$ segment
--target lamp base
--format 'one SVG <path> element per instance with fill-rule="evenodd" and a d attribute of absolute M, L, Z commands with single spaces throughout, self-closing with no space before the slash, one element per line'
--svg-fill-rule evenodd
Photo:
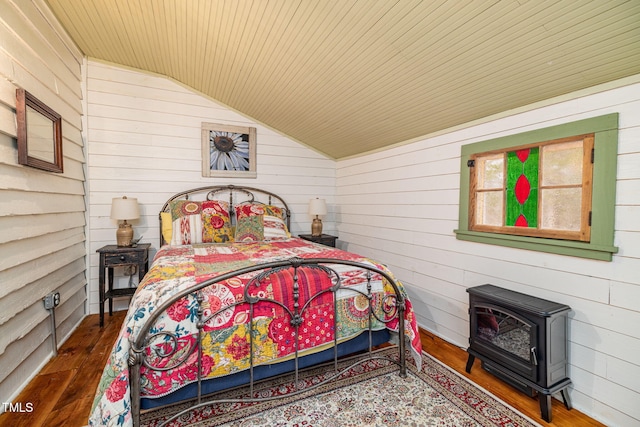
<path fill-rule="evenodd" d="M 312 236 L 317 237 L 321 236 L 322 234 L 322 228 L 323 228 L 321 219 L 320 219 L 316 216 L 317 217 L 313 219 L 312 226 Z"/>
<path fill-rule="evenodd" d="M 120 224 L 118 229 L 116 233 L 117 246 L 123 247 L 127 247 L 131 246 L 133 238 L 134 232 L 132 228 L 131 224 L 129 224 L 125 221 L 124 223 Z"/>

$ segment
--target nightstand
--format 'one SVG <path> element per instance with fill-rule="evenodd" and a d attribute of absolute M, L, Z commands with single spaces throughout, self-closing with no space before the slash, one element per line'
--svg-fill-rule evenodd
<path fill-rule="evenodd" d="M 299 237 L 303 239 L 328 246 L 335 247 L 337 238 L 338 237 L 326 234 L 322 234 L 319 236 L 313 236 L 310 234 L 300 234 Z"/>
<path fill-rule="evenodd" d="M 131 296 L 136 292 L 136 287 L 121 288 L 113 289 L 114 275 L 114 267 L 131 266 L 129 265 L 137 266 L 138 274 L 138 283 L 141 282 L 148 269 L 149 249 L 152 244 L 139 244 L 131 247 L 120 247 L 116 245 L 108 245 L 96 250 L 99 254 L 99 294 L 100 316 L 100 328 L 104 323 L 104 306 L 105 300 L 109 299 L 109 315 L 112 316 L 113 306 L 112 298 L 116 297 L 127 296 Z M 107 275 L 108 288 L 105 292 L 105 271 Z"/>

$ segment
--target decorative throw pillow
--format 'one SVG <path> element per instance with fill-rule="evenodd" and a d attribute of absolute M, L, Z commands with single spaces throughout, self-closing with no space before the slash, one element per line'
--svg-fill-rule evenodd
<path fill-rule="evenodd" d="M 279 207 L 257 203 L 243 203 L 235 206 L 237 224 L 236 231 L 236 241 L 253 241 L 288 239 L 290 236 L 284 220 L 283 210 Z M 258 216 L 259 220 L 255 219 Z"/>
<path fill-rule="evenodd" d="M 235 242 L 247 242 L 264 241 L 264 230 L 263 215 L 247 216 L 238 221 L 238 225 L 236 227 Z"/>
<path fill-rule="evenodd" d="M 161 221 L 162 235 L 164 240 L 166 244 L 170 243 L 172 239 L 173 230 L 172 217 L 171 212 L 161 212 L 160 217 L 161 215 Z"/>
<path fill-rule="evenodd" d="M 211 242 L 218 243 L 224 243 L 233 241 L 233 231 L 231 226 L 231 222 L 229 214 L 228 203 L 221 201 L 204 201 L 202 204 L 202 210 L 201 214 L 203 225 L 203 230 L 202 239 L 203 243 L 207 243 Z"/>
<path fill-rule="evenodd" d="M 219 200 L 196 202 L 198 201 L 182 200 L 171 202 L 170 207 L 173 228 L 172 232 L 171 241 L 171 245 L 183 245 L 188 244 L 232 241 L 232 233 L 227 203 Z"/>

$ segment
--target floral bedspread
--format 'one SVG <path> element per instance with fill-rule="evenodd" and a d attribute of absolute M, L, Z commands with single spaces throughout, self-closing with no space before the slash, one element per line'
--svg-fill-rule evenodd
<path fill-rule="evenodd" d="M 296 238 L 281 241 L 224 244 L 201 244 L 181 246 L 166 246 L 159 250 L 149 271 L 132 299 L 126 318 L 103 373 L 95 397 L 89 422 L 90 426 L 132 426 L 128 360 L 131 339 L 137 336 L 141 327 L 157 307 L 179 291 L 224 273 L 261 263 L 294 258 L 336 258 L 364 262 L 386 271 L 384 267 L 358 255 Z M 142 397 L 152 398 L 163 396 L 197 380 L 196 352 L 188 353 L 196 338 L 197 303 L 192 295 L 173 304 L 156 322 L 151 332 L 171 332 L 177 336 L 177 351 L 166 357 L 156 356 L 149 348 L 147 353 L 153 366 L 171 367 L 182 358 L 187 358 L 187 363 L 165 371 L 159 371 L 141 368 Z M 367 299 L 354 292 L 343 290 L 336 294 L 337 311 L 333 310 L 333 297 L 331 293 L 324 294 L 304 313 L 299 332 L 299 353 L 303 355 L 323 350 L 333 343 L 335 335 L 341 342 L 358 335 L 368 327 Z M 215 315 L 204 327 L 202 375 L 210 378 L 223 376 L 249 368 L 248 305 L 243 303 Z M 254 365 L 279 362 L 291 357 L 295 351 L 292 327 L 285 309 L 275 305 L 256 309 L 254 316 Z M 205 315 L 213 314 L 243 298 L 244 286 L 257 273 L 251 273 L 205 288 L 203 306 Z M 284 302 L 290 309 L 294 304 L 283 283 L 292 283 L 285 270 L 270 278 L 264 287 L 258 287 L 255 293 Z M 327 289 L 326 276 L 304 268 L 300 275 L 300 306 L 320 288 Z M 406 299 L 405 330 L 415 357 L 419 360 L 422 350 L 415 317 L 410 301 Z M 362 270 L 342 265 L 332 265 L 341 276 L 343 285 L 365 290 L 366 276 Z M 375 276 L 373 282 L 373 305 L 380 311 L 386 302 L 382 295 L 391 289 Z M 150 346 L 171 353 L 172 345 L 165 335 L 160 335 Z M 374 329 L 386 328 L 397 331 L 398 320 L 386 323 L 374 322 Z M 338 317 L 337 330 L 333 328 L 333 315 Z"/>

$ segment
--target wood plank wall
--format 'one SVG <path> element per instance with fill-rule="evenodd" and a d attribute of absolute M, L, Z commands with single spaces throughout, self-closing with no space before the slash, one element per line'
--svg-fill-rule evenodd
<path fill-rule="evenodd" d="M 334 195 L 335 191 L 335 161 L 179 84 L 166 78 L 95 61 L 89 59 L 87 75 L 87 139 L 89 203 L 90 307 L 91 314 L 98 311 L 97 284 L 99 259 L 95 251 L 102 246 L 115 243 L 116 222 L 109 218 L 112 198 L 125 196 L 138 198 L 142 218 L 132 222 L 136 237 L 143 236 L 143 242 L 152 243 L 152 256 L 158 247 L 158 212 L 169 196 L 186 189 L 209 185 L 229 184 L 244 185 L 262 188 L 283 196 L 293 211 L 291 233 L 310 233 L 311 217 L 307 214 L 309 198 L 322 197 L 327 200 L 329 213 L 324 219 L 325 232 L 335 233 Z M 257 179 L 228 178 L 203 178 L 201 171 L 201 122 L 257 127 Z M 117 270 L 117 285 L 125 286 L 127 279 Z M 126 308 L 128 298 L 116 302 L 116 308 Z"/>
<path fill-rule="evenodd" d="M 42 298 L 53 290 L 61 293 L 61 305 L 56 308 L 56 327 L 58 343 L 62 342 L 82 319 L 85 313 L 86 292 L 84 170 L 82 130 L 82 55 L 62 30 L 43 0 L 23 1 L 0 0 L 0 37 L 2 44 L 0 52 L 0 398 L 7 403 L 53 354 L 49 312 L 44 309 Z M 57 174 L 19 165 L 17 159 L 15 103 L 15 93 L 17 86 L 26 89 L 62 116 L 64 173 Z"/>
<path fill-rule="evenodd" d="M 571 305 L 569 353 L 572 401 L 578 409 L 611 426 L 640 426 L 640 328 L 640 204 L 640 75 L 626 86 L 589 95 L 582 93 L 552 102 L 546 102 L 547 106 L 474 125 L 377 153 L 338 162 L 336 200 L 342 212 L 338 230 L 349 249 L 386 262 L 402 282 L 408 286 L 421 326 L 441 337 L 464 348 L 468 345 L 468 287 L 489 283 Z M 466 242 L 456 240 L 453 230 L 457 228 L 459 191 L 460 147 L 465 144 L 615 112 L 620 113 L 616 204 L 615 243 L 620 249 L 611 263 Z"/>

